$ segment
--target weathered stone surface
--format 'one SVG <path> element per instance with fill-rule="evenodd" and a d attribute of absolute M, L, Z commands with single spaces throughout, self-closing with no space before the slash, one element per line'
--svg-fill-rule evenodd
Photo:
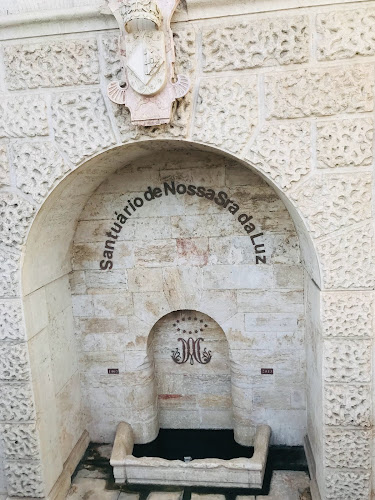
<path fill-rule="evenodd" d="M 325 380 L 328 382 L 370 382 L 371 378 L 371 341 L 367 340 L 341 340 L 328 340 L 324 342 L 325 360 Z"/>
<path fill-rule="evenodd" d="M 22 340 L 24 336 L 22 321 L 22 317 L 21 306 L 20 301 L 16 300 L 9 300 L 5 301 L 0 301 L 0 341 L 4 340 L 13 341 Z"/>
<path fill-rule="evenodd" d="M 70 86 L 97 83 L 99 79 L 99 65 L 96 40 L 92 39 L 80 40 L 68 40 L 56 41 L 45 43 L 18 45 L 12 45 L 5 48 L 4 54 L 6 73 L 6 81 L 10 90 L 18 90 L 30 88 Z"/>
<path fill-rule="evenodd" d="M 339 426 L 349 426 L 370 427 L 371 423 L 371 402 L 370 387 L 366 385 L 357 386 L 345 384 L 338 384 L 334 385 L 326 384 L 325 391 L 325 404 L 324 406 L 325 420 L 326 425 Z"/>
<path fill-rule="evenodd" d="M 326 486 L 327 490 L 326 495 L 327 500 L 349 499 L 352 500 L 363 500 L 369 498 L 370 488 L 370 473 L 363 471 L 332 471 L 328 469 L 326 479 Z"/>
<path fill-rule="evenodd" d="M 323 279 L 326 288 L 342 288 L 346 289 L 353 288 L 373 288 L 374 284 L 373 247 L 373 232 L 370 224 L 363 227 L 357 228 L 327 239 L 317 244 L 317 249 L 321 260 Z"/>
<path fill-rule="evenodd" d="M 323 335 L 337 337 L 372 337 L 373 307 L 373 294 L 370 292 L 334 292 L 332 293 L 322 293 L 322 313 Z"/>
<path fill-rule="evenodd" d="M 0 146 L 0 187 L 3 186 L 9 185 L 10 183 L 9 171 L 8 154 L 7 146 L 2 144 Z"/>
<path fill-rule="evenodd" d="M 12 344 L 4 343 L 0 345 L 0 380 L 16 381 L 17 380 L 29 380 L 29 366 L 27 354 L 27 347 L 25 343 L 19 344 Z"/>
<path fill-rule="evenodd" d="M 104 76 L 110 80 L 117 80 L 121 81 L 122 77 L 122 66 L 120 61 L 119 52 L 119 34 L 115 33 L 107 36 L 103 36 L 101 41 L 103 49 L 104 69 Z"/>
<path fill-rule="evenodd" d="M 359 468 L 368 469 L 370 466 L 371 451 L 370 440 L 370 433 L 366 430 L 347 430 L 327 428 L 325 434 L 325 462 L 326 466 L 336 468 Z"/>
<path fill-rule="evenodd" d="M 254 67 L 305 62 L 308 58 L 309 40 L 308 19 L 304 16 L 252 20 L 248 19 L 233 24 L 215 25 L 203 31 L 203 43 L 204 71 L 224 71 L 250 68 Z"/>
<path fill-rule="evenodd" d="M 13 138 L 43 136 L 48 135 L 48 129 L 46 105 L 42 97 L 36 95 L 30 96 L 25 96 L 12 97 L 7 99 L 2 99 L 0 103 L 0 138 L 7 137 Z"/>
<path fill-rule="evenodd" d="M 351 10 L 331 12 L 317 15 L 316 26 L 318 35 L 317 40 L 317 55 L 319 60 L 329 60 L 346 58 L 350 58 L 358 55 L 365 56 L 373 55 L 375 52 L 375 31 L 374 27 L 375 13 L 375 9 L 361 9 L 357 10 Z"/>
<path fill-rule="evenodd" d="M 11 297 L 19 295 L 19 255 L 11 253 L 5 253 L 4 251 L 0 251 L 0 297 Z"/>
<path fill-rule="evenodd" d="M 281 189 L 289 189 L 310 172 L 310 124 L 306 122 L 294 122 L 280 123 L 276 122 L 267 124 L 262 128 L 256 137 L 247 154 L 247 159 L 275 182 Z"/>
<path fill-rule="evenodd" d="M 38 456 L 39 450 L 38 440 L 36 430 L 35 423 L 30 424 L 4 424 L 0 426 L 4 448 L 5 458 L 15 460 L 31 459 Z"/>
<path fill-rule="evenodd" d="M 39 461 L 21 462 L 17 461 L 15 462 L 6 462 L 5 467 L 8 489 L 8 494 L 12 496 L 25 496 L 35 498 L 33 497 L 39 498 L 44 496 L 43 485 L 42 468 Z"/>
<path fill-rule="evenodd" d="M 374 101 L 371 83 L 374 78 L 374 70 L 371 65 L 359 65 L 310 70 L 300 70 L 266 75 L 265 79 L 266 91 L 266 104 L 268 112 L 268 117 L 281 118 L 295 118 L 314 115 L 318 116 L 331 115 L 339 113 L 348 113 L 372 111 Z"/>
<path fill-rule="evenodd" d="M 30 385 L 25 383 L 19 384 L 6 384 L 2 383 L 0 387 L 0 421 L 13 421 L 18 422 L 23 421 L 23 422 L 31 420 L 35 418 L 33 399 L 31 387 Z"/>
<path fill-rule="evenodd" d="M 364 118 L 351 120 L 347 119 L 338 121 L 322 121 L 317 123 L 317 168 L 353 167 L 371 165 L 373 157 L 373 133 L 374 127 L 372 118 Z"/>
<path fill-rule="evenodd" d="M 82 91 L 80 92 L 72 92 L 61 94 L 56 94 L 53 99 L 52 108 L 53 123 L 55 132 L 55 138 L 60 147 L 67 155 L 73 163 L 77 164 L 98 152 L 99 152 L 115 143 L 109 119 L 106 110 L 103 98 L 99 92 L 92 92 Z"/>
<path fill-rule="evenodd" d="M 196 34 L 193 27 L 189 27 L 185 29 L 174 30 L 173 34 L 173 38 L 175 46 L 176 59 L 175 64 L 175 74 L 185 74 L 191 76 L 195 71 L 196 63 L 195 59 L 196 45 Z"/>
<path fill-rule="evenodd" d="M 35 207 L 26 200 L 11 192 L 4 192 L 0 194 L 0 238 L 3 244 L 12 248 L 21 246 L 24 241 L 27 231 L 32 221 L 35 210 Z"/>
<path fill-rule="evenodd" d="M 238 152 L 244 147 L 257 123 L 257 82 L 254 76 L 244 78 L 206 79 L 202 80 L 199 92 L 194 127 L 193 138 L 199 142 L 215 145 L 232 152 Z"/>
<path fill-rule="evenodd" d="M 30 194 L 37 202 L 41 202 L 57 181 L 62 178 L 69 168 L 57 150 L 52 144 L 45 142 L 32 142 L 28 143 L 17 143 L 13 148 L 13 160 L 16 172 L 17 186 L 26 194 Z"/>
<path fill-rule="evenodd" d="M 302 213 L 308 225 L 313 236 L 320 237 L 352 224 L 364 221 L 371 217 L 371 204 L 372 182 L 371 173 L 352 174 L 336 174 L 316 175 L 295 189 L 291 196 Z"/>

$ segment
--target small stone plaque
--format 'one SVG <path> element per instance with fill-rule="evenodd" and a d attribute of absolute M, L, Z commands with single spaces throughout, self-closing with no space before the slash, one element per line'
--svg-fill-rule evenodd
<path fill-rule="evenodd" d="M 273 368 L 261 368 L 261 374 L 273 374 Z"/>
<path fill-rule="evenodd" d="M 119 369 L 115 368 L 108 368 L 108 374 L 119 374 Z"/>

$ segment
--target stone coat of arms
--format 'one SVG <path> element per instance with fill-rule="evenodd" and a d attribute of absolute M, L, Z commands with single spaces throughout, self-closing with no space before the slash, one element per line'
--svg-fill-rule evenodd
<path fill-rule="evenodd" d="M 175 59 L 173 38 L 170 26 L 170 20 L 179 0 L 110 0 L 109 6 L 120 26 L 120 37 L 119 42 L 120 54 L 123 66 L 122 80 L 111 82 L 108 87 L 108 96 L 113 102 L 127 106 L 130 110 L 132 123 L 147 126 L 169 123 L 171 118 L 172 105 L 175 100 L 186 95 L 190 85 L 189 79 L 183 75 L 174 76 L 174 63 Z"/>

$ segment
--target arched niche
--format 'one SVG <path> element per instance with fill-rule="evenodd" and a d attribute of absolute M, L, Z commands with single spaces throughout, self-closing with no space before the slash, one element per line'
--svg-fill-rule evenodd
<path fill-rule="evenodd" d="M 197 293 L 181 295 L 177 292 L 182 283 L 192 283 L 191 276 L 187 275 L 182 282 L 174 272 L 168 274 L 167 285 L 163 288 L 166 304 L 154 311 L 152 301 L 145 309 L 147 313 L 142 319 L 137 314 L 128 324 L 102 315 L 100 321 L 89 311 L 98 308 L 97 298 L 87 297 L 87 283 L 84 269 L 74 268 L 80 257 L 76 248 L 86 207 L 101 188 L 118 179 L 119 171 L 151 160 L 164 161 L 169 157 L 181 155 L 197 167 L 198 157 L 204 162 L 208 156 L 217 155 L 218 161 L 236 161 L 239 169 L 245 167 L 244 163 L 213 149 L 194 144 L 169 141 L 154 141 L 127 145 L 108 151 L 87 162 L 66 177 L 49 196 L 39 211 L 29 233 L 23 256 L 22 283 L 25 318 L 43 464 L 48 489 L 54 485 L 85 427 L 89 428 L 95 441 L 107 441 L 113 438 L 116 425 L 120 420 L 129 420 L 136 430 L 139 442 L 147 442 L 155 437 L 159 423 L 146 399 L 155 397 L 154 392 L 144 398 L 139 396 L 139 391 L 149 391 L 149 379 L 152 375 L 152 362 L 147 354 L 147 340 L 153 325 L 163 316 L 176 309 L 194 309 L 210 316 L 223 328 L 229 343 L 232 371 L 232 391 L 233 413 L 239 423 L 237 440 L 247 445 L 253 434 L 246 429 L 268 420 L 269 416 L 260 412 L 254 420 L 253 401 L 248 375 L 259 379 L 264 359 L 258 357 L 256 363 L 241 346 L 243 327 L 225 297 L 221 303 L 218 296 L 205 303 Z M 301 264 L 304 268 L 312 317 L 317 314 L 316 283 L 320 283 L 318 260 L 309 234 L 295 206 L 273 185 L 274 192 L 287 208 L 298 234 L 301 253 Z M 82 317 L 92 338 L 104 332 L 109 334 L 107 341 L 111 346 L 112 336 L 125 330 L 134 337 L 129 352 L 121 352 L 114 343 L 105 353 L 92 350 L 88 360 L 76 343 L 81 336 L 80 324 Z M 319 387 L 320 344 L 311 336 L 315 344 L 311 347 L 316 356 L 313 364 L 308 367 L 306 391 L 310 398 L 310 428 L 314 438 L 321 402 Z M 297 366 L 288 365 L 289 379 L 293 378 Z M 298 371 L 305 372 L 304 360 L 298 357 Z M 141 190 L 154 183 L 147 175 Z M 106 371 L 111 368 L 119 369 L 119 375 L 109 375 Z M 92 260 L 99 262 L 97 251 L 102 241 L 92 255 Z M 255 179 L 261 179 L 253 168 L 247 165 Z M 272 383 L 269 377 L 262 393 L 267 394 L 267 384 Z M 229 295 L 235 294 L 234 284 Z M 244 376 L 243 367 L 249 368 Z M 92 271 L 103 272 L 98 267 Z M 236 164 L 232 169 L 236 176 Z"/>

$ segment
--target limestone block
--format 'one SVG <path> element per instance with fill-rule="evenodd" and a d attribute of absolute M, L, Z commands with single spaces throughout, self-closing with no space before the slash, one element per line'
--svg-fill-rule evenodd
<path fill-rule="evenodd" d="M 249 161 L 263 172 L 277 184 L 281 189 L 289 189 L 294 186 L 310 172 L 310 161 L 311 156 L 310 149 L 310 124 L 306 122 L 300 121 L 298 122 L 275 122 L 266 124 L 258 133 L 246 156 Z"/>
<path fill-rule="evenodd" d="M 14 138 L 25 137 L 45 136 L 48 135 L 47 109 L 45 101 L 37 94 L 32 96 L 23 96 L 11 97 L 7 99 L 2 99 L 0 106 L 0 138 L 5 137 L 10 137 Z"/>
<path fill-rule="evenodd" d="M 226 497 L 224 495 L 218 494 L 202 494 L 192 493 L 191 496 L 191 500 L 225 500 Z"/>
<path fill-rule="evenodd" d="M 163 287 L 165 296 L 171 309 L 171 310 L 194 309 L 192 310 L 199 309 L 199 305 L 201 304 L 202 284 L 202 269 L 198 267 L 182 267 L 178 268 L 172 267 L 163 269 Z"/>
<path fill-rule="evenodd" d="M 171 239 L 165 240 L 156 240 L 136 242 L 134 252 L 135 262 L 136 266 L 153 267 L 161 267 L 174 265 L 176 258 L 176 241 Z"/>
<path fill-rule="evenodd" d="M 34 215 L 35 207 L 27 201 L 16 194 L 11 192 L 2 192 L 0 196 L 0 238 L 3 244 L 13 248 L 21 246 L 23 242 Z"/>
<path fill-rule="evenodd" d="M 183 491 L 178 491 L 180 492 L 152 492 L 148 495 L 147 500 L 182 500 L 183 495 Z M 211 500 L 213 499 L 209 499 L 207 500 Z"/>
<path fill-rule="evenodd" d="M 239 312 L 259 312 L 288 313 L 290 312 L 303 313 L 304 309 L 303 304 L 303 293 L 299 291 L 290 290 L 286 291 L 278 291 L 266 290 L 261 293 L 255 290 L 239 290 L 237 293 L 237 302 Z"/>
<path fill-rule="evenodd" d="M 371 379 L 371 341 L 365 340 L 346 340 L 328 340 L 324 342 L 325 358 L 325 380 L 328 382 L 369 382 Z"/>
<path fill-rule="evenodd" d="M 148 325 L 153 326 L 156 321 L 166 314 L 170 312 L 170 307 L 164 293 L 156 292 L 139 292 L 134 297 L 134 313 L 136 317 L 143 321 Z"/>
<path fill-rule="evenodd" d="M 6 462 L 5 467 L 6 476 L 8 488 L 8 494 L 12 496 L 25 496 L 39 498 L 44 497 L 44 493 L 42 472 L 42 468 L 40 462 L 35 460 L 36 461 L 20 462 L 19 461 L 13 462 Z"/>
<path fill-rule="evenodd" d="M 265 76 L 266 94 L 266 104 L 269 117 L 280 118 L 295 118 L 314 115 L 319 116 L 331 115 L 339 113 L 351 113 L 372 111 L 374 102 L 371 82 L 374 77 L 374 70 L 372 66 L 358 64 L 345 67 L 294 71 L 272 74 Z"/>
<path fill-rule="evenodd" d="M 370 427 L 371 423 L 371 402 L 370 387 L 366 385 L 355 386 L 347 384 L 342 384 L 330 385 L 326 384 L 325 389 L 325 400 L 324 411 L 326 424 L 336 426 L 349 426 Z"/>
<path fill-rule="evenodd" d="M 346 430 L 327 428 L 325 432 L 325 463 L 328 467 L 339 468 L 354 468 L 369 469 L 371 461 L 371 436 L 369 431 L 365 430 Z"/>
<path fill-rule="evenodd" d="M 292 313 L 266 313 L 257 312 L 253 313 L 245 313 L 245 328 L 247 332 L 293 332 L 298 328 L 299 322 L 302 318 L 297 315 Z"/>
<path fill-rule="evenodd" d="M 58 180 L 62 178 L 67 172 L 69 168 L 57 150 L 51 143 L 43 142 L 31 142 L 29 143 L 16 143 L 13 147 L 13 161 L 16 172 L 16 179 L 17 187 L 21 189 L 25 194 L 30 194 L 36 202 L 41 202 Z"/>
<path fill-rule="evenodd" d="M 353 500 L 363 500 L 369 498 L 370 490 L 370 473 L 365 471 L 337 471 L 328 469 L 326 473 L 326 499 L 329 500 L 348 499 Z"/>
<path fill-rule="evenodd" d="M 302 213 L 308 225 L 313 236 L 317 238 L 323 236 L 339 229 L 345 228 L 349 225 L 364 221 L 371 218 L 371 209 L 372 177 L 370 173 L 352 173 L 348 174 L 336 174 L 316 175 L 294 190 L 291 196 Z"/>
<path fill-rule="evenodd" d="M 104 68 L 104 76 L 109 80 L 122 80 L 122 66 L 120 61 L 119 52 L 119 34 L 115 33 L 107 36 L 104 35 L 101 40 L 103 50 Z"/>
<path fill-rule="evenodd" d="M 358 118 L 333 121 L 321 121 L 317 123 L 317 168 L 355 167 L 371 165 L 373 157 L 373 135 L 374 127 L 372 118 Z"/>
<path fill-rule="evenodd" d="M 102 272 L 104 271 L 87 270 L 85 273 L 85 284 L 87 288 L 87 292 L 90 294 L 104 293 L 110 290 L 112 293 L 115 289 L 118 290 L 124 290 L 128 288 L 128 279 L 126 270 L 116 271 L 110 271 Z"/>
<path fill-rule="evenodd" d="M 11 253 L 7 253 L 0 251 L 0 297 L 11 297 L 19 295 L 19 255 Z"/>
<path fill-rule="evenodd" d="M 24 380 L 28 380 L 30 375 L 29 372 L 29 366 L 27 354 L 27 347 L 25 343 L 20 344 L 10 344 L 8 345 L 0 344 L 0 380 L 4 381 L 6 380 L 11 381 Z"/>
<path fill-rule="evenodd" d="M 200 142 L 217 146 L 237 154 L 243 148 L 249 139 L 258 121 L 257 86 L 256 76 L 249 76 L 245 78 L 229 78 L 203 79 L 200 86 L 195 116 L 193 139 Z"/>
<path fill-rule="evenodd" d="M 111 293 L 107 294 L 96 294 L 92 296 L 92 300 L 94 309 L 94 316 L 99 317 L 110 317 L 127 316 L 133 314 L 133 303 L 132 294 L 127 292 L 122 291 L 115 294 Z"/>
<path fill-rule="evenodd" d="M 51 41 L 43 43 L 7 46 L 4 50 L 4 58 L 8 90 L 20 90 L 29 88 L 46 87 L 74 86 L 86 84 L 99 83 L 99 64 L 97 50 L 97 45 L 95 39 L 77 40 L 64 39 L 64 41 Z"/>
<path fill-rule="evenodd" d="M 228 290 L 235 289 L 262 289 L 272 287 L 273 279 L 273 271 L 270 266 L 244 265 L 235 265 L 231 266 L 227 265 L 215 265 L 211 266 L 207 266 L 203 271 L 203 287 L 207 290 L 217 290 L 224 289 Z"/>
<path fill-rule="evenodd" d="M 0 421 L 8 421 L 23 422 L 31 420 L 35 418 L 35 414 L 33 400 L 31 385 L 26 383 L 18 384 L 6 384 L 2 383 L 0 387 Z"/>
<path fill-rule="evenodd" d="M 129 269 L 128 273 L 129 281 L 129 290 L 132 292 L 146 292 L 163 291 L 163 285 L 162 268 L 142 268 L 140 269 Z"/>
<path fill-rule="evenodd" d="M 10 185 L 9 167 L 8 158 L 8 153 L 7 146 L 2 144 L 0 144 L 0 187 Z"/>
<path fill-rule="evenodd" d="M 330 12 L 317 15 L 316 23 L 316 27 L 318 35 L 317 40 L 317 56 L 319 60 L 330 60 L 346 58 L 350 58 L 359 55 L 364 56 L 373 55 L 375 52 L 375 31 L 374 27 L 375 9 L 359 9 L 357 10 L 350 10 Z"/>
<path fill-rule="evenodd" d="M 306 16 L 265 19 L 259 19 L 252 21 L 248 19 L 240 21 L 235 24 L 217 25 L 203 31 L 203 43 L 204 71 L 208 72 L 215 71 L 225 71 L 251 68 L 261 66 L 266 66 L 302 63 L 308 60 L 309 38 L 308 20 Z"/>
<path fill-rule="evenodd" d="M 114 138 L 102 95 L 98 92 L 80 91 L 58 94 L 54 95 L 52 103 L 52 116 L 56 142 L 73 163 L 77 164 L 98 152 L 110 146 L 115 142 Z"/>
<path fill-rule="evenodd" d="M 196 62 L 195 58 L 196 48 L 196 34 L 193 27 L 191 25 L 185 29 L 173 29 L 173 39 L 175 46 L 176 59 L 174 68 L 176 74 L 185 74 L 190 76 L 191 78 L 196 69 Z"/>
<path fill-rule="evenodd" d="M 367 224 L 366 225 L 326 239 L 317 244 L 317 250 L 321 260 L 323 279 L 326 288 L 374 288 L 373 243 L 373 231 L 371 225 Z"/>
<path fill-rule="evenodd" d="M 5 424 L 1 425 L 2 438 L 4 446 L 4 453 L 6 458 L 12 460 L 32 459 L 38 456 L 39 448 L 38 440 L 35 423 L 29 424 L 13 424 Z"/>
<path fill-rule="evenodd" d="M 373 307 L 373 294 L 370 292 L 361 292 L 335 292 L 322 294 L 322 313 L 323 335 L 337 337 L 372 337 Z"/>
<path fill-rule="evenodd" d="M 17 341 L 24 339 L 24 333 L 23 329 L 22 320 L 21 306 L 20 301 L 16 300 L 0 300 L 0 340 L 4 340 Z"/>

